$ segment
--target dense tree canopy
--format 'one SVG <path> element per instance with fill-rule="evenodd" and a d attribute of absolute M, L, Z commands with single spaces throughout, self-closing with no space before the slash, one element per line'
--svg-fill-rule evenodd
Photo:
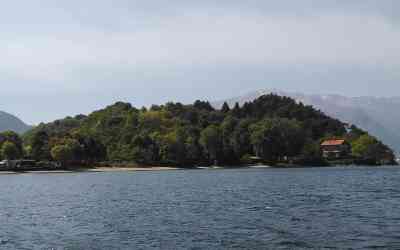
<path fill-rule="evenodd" d="M 356 139 L 352 140 L 352 152 L 354 156 L 376 163 L 383 160 L 390 159 L 393 157 L 393 153 L 390 148 L 383 144 L 375 138 L 367 134 L 363 134 Z"/>
<path fill-rule="evenodd" d="M 2 146 L 0 152 L 3 159 L 8 160 L 14 160 L 19 158 L 22 156 L 21 152 L 18 148 L 15 143 L 8 141 L 6 141 Z"/>
<path fill-rule="evenodd" d="M 218 157 L 220 152 L 222 148 L 222 142 L 221 133 L 219 127 L 215 125 L 210 125 L 201 132 L 200 139 L 200 143 L 202 146 L 204 151 L 207 155 L 208 159 L 214 161 L 218 160 Z"/>
<path fill-rule="evenodd" d="M 64 164 L 69 161 L 73 160 L 73 149 L 66 145 L 56 145 L 58 146 L 54 146 L 51 150 L 51 155 L 54 160 L 60 162 Z"/>
<path fill-rule="evenodd" d="M 319 111 L 288 98 L 270 94 L 263 96 L 253 102 L 245 103 L 242 107 L 238 104 L 231 108 L 226 103 L 221 110 L 215 110 L 209 102 L 197 101 L 192 105 L 185 105 L 178 103 L 171 103 L 139 109 L 133 107 L 129 104 L 120 102 L 86 116 L 81 115 L 38 126 L 24 136 L 25 154 L 38 160 L 50 160 L 84 162 L 110 161 L 115 162 L 133 162 L 145 165 L 165 165 L 190 166 L 201 164 L 207 165 L 216 163 L 230 165 L 244 163 L 251 157 L 260 159 L 270 163 L 306 159 L 321 159 L 320 144 L 322 138 L 345 138 L 353 145 L 353 156 L 361 158 L 366 158 L 373 154 L 377 160 L 384 158 L 394 158 L 393 152 L 375 138 L 354 126 L 349 129 L 341 122 L 331 118 Z M 0 135 L 0 148 L 5 141 L 11 141 L 22 152 L 22 141 L 13 134 Z"/>
<path fill-rule="evenodd" d="M 11 131 L 8 131 L 0 133 L 0 155 L 2 159 L 5 159 L 10 160 L 22 157 L 23 153 L 23 142 L 19 135 L 16 133 Z"/>
<path fill-rule="evenodd" d="M 250 127 L 251 137 L 251 143 L 254 147 L 254 152 L 260 157 L 271 161 L 275 161 L 282 157 L 292 157 L 298 155 L 302 150 L 306 138 L 299 122 L 295 120 L 289 120 L 285 118 L 267 118 L 256 123 Z"/>

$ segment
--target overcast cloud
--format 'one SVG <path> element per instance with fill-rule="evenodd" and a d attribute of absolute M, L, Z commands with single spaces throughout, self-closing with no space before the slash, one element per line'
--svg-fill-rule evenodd
<path fill-rule="evenodd" d="M 63 116 L 89 112 L 118 100 L 128 101 L 137 106 L 173 101 L 191 102 L 198 98 L 211 100 L 225 98 L 263 88 L 273 88 L 311 93 L 336 93 L 350 96 L 369 95 L 391 96 L 399 95 L 400 65 L 400 27 L 399 18 L 400 2 L 393 0 L 349 0 L 337 1 L 303 0 L 257 1 L 212 0 L 194 1 L 186 0 L 164 1 L 100 0 L 38 1 L 13 0 L 3 5 L 0 11 L 0 55 L 1 109 L 16 114 L 29 123 L 54 120 Z"/>

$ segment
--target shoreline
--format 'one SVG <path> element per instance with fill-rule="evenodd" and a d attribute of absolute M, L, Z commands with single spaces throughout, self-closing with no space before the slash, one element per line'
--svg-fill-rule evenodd
<path fill-rule="evenodd" d="M 169 171 L 192 170 L 218 170 L 241 169 L 279 169 L 314 168 L 327 168 L 345 166 L 349 167 L 354 166 L 356 167 L 358 165 L 341 165 L 319 166 L 302 166 L 298 165 L 284 166 L 253 165 L 252 165 L 246 165 L 242 166 L 221 166 L 199 167 L 188 168 L 176 167 L 162 167 L 158 166 L 150 167 L 104 167 L 82 168 L 84 167 L 76 168 L 57 169 L 51 170 L 47 169 L 15 170 L 0 170 L 0 175 L 27 174 L 55 174 L 78 173 L 96 173 L 119 172 L 148 172 Z M 376 168 L 382 167 L 388 165 L 382 165 L 380 166 L 369 166 Z"/>
<path fill-rule="evenodd" d="M 166 167 L 137 167 L 133 168 L 113 167 L 99 167 L 97 168 L 86 168 L 66 169 L 44 170 L 35 170 L 7 171 L 0 171 L 0 175 L 15 174 L 48 174 L 55 173 L 53 174 L 74 173 L 92 173 L 115 172 L 133 172 L 156 171 L 163 171 L 180 170 L 184 170 L 184 168 Z"/>
<path fill-rule="evenodd" d="M 50 174 L 55 173 L 53 174 L 76 173 L 96 173 L 119 172 L 138 172 L 167 171 L 190 170 L 212 170 L 235 169 L 252 169 L 252 168 L 256 169 L 273 168 L 269 166 L 245 166 L 231 167 L 215 166 L 213 167 L 196 167 L 192 168 L 172 167 L 105 167 L 83 168 L 57 169 L 53 170 L 22 170 L 18 171 L 8 170 L 0 171 L 0 175 L 23 174 Z"/>

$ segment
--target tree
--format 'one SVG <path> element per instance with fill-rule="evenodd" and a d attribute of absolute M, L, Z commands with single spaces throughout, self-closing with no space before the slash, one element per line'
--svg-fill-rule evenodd
<path fill-rule="evenodd" d="M 158 158 L 159 148 L 154 139 L 152 138 L 147 134 L 141 134 L 134 137 L 131 144 L 132 148 L 132 150 L 133 160 L 138 163 L 149 165 L 153 164 Z"/>
<path fill-rule="evenodd" d="M 382 162 L 386 164 L 393 164 L 395 157 L 393 151 L 374 137 L 368 134 L 364 134 L 352 143 L 352 154 L 357 157 L 367 161 L 373 164 L 378 164 Z"/>
<path fill-rule="evenodd" d="M 251 143 L 257 156 L 269 161 L 276 161 L 279 155 L 282 150 L 282 142 L 280 136 L 279 129 L 275 126 L 271 120 L 265 120 L 256 124 L 255 124 L 250 127 L 251 133 Z"/>
<path fill-rule="evenodd" d="M 53 147 L 51 151 L 51 155 L 54 160 L 59 162 L 63 165 L 64 165 L 69 161 L 73 160 L 73 158 L 74 154 L 72 149 L 69 146 L 65 145 L 57 145 Z"/>
<path fill-rule="evenodd" d="M 208 101 L 204 102 L 205 101 L 196 100 L 194 104 L 193 105 L 196 109 L 210 112 L 213 111 L 214 111 L 214 109 L 210 103 Z"/>
<path fill-rule="evenodd" d="M 313 141 L 309 139 L 305 143 L 302 150 L 301 156 L 306 159 L 317 159 L 322 157 L 322 155 L 320 147 L 320 143 Z"/>
<path fill-rule="evenodd" d="M 228 115 L 221 124 L 220 127 L 221 136 L 222 142 L 222 157 L 220 157 L 224 163 L 231 164 L 238 161 L 238 157 L 235 153 L 234 147 L 234 143 L 232 138 L 232 134 L 233 134 L 238 123 L 238 119 L 237 119 L 232 116 Z"/>
<path fill-rule="evenodd" d="M 300 123 L 296 120 L 283 119 L 279 119 L 279 126 L 281 129 L 281 137 L 284 143 L 284 146 L 283 155 L 289 157 L 293 157 L 300 154 L 305 144 L 306 140 L 306 136 L 302 127 L 301 123 Z"/>
<path fill-rule="evenodd" d="M 186 157 L 185 136 L 186 138 L 185 131 L 181 128 L 175 128 L 174 130 L 162 137 L 160 144 L 160 157 L 163 162 L 167 164 L 172 164 L 181 166 L 185 165 L 186 161 Z"/>
<path fill-rule="evenodd" d="M 251 126 L 251 141 L 258 156 L 263 158 L 264 160 L 273 161 L 279 160 L 283 157 L 292 157 L 300 154 L 305 142 L 305 134 L 304 134 L 300 124 L 295 120 L 290 120 L 283 118 L 274 118 L 272 119 L 266 119 Z"/>
<path fill-rule="evenodd" d="M 40 130 L 33 135 L 31 145 L 31 154 L 34 159 L 39 160 L 49 160 L 51 157 L 49 143 L 49 139 L 50 139 L 48 135 L 44 130 Z"/>
<path fill-rule="evenodd" d="M 219 156 L 218 154 L 221 148 L 222 141 L 221 140 L 221 135 L 218 127 L 214 125 L 210 125 L 205 129 L 201 132 L 200 139 L 200 143 L 201 145 L 208 154 L 209 159 L 213 161 L 217 161 Z"/>
<path fill-rule="evenodd" d="M 253 153 L 253 149 L 251 144 L 250 133 L 249 128 L 252 123 L 253 125 L 253 121 L 248 119 L 242 119 L 237 125 L 234 130 L 231 136 L 232 146 L 234 151 L 236 155 L 239 159 L 243 158 L 243 156 L 248 155 L 252 155 Z"/>
<path fill-rule="evenodd" d="M 155 131 L 160 130 L 170 121 L 167 118 L 167 113 L 162 110 L 156 111 L 151 110 L 145 113 L 141 113 L 140 116 L 140 123 L 142 127 L 143 128 L 147 130 L 151 130 Z"/>
<path fill-rule="evenodd" d="M 0 133 L 0 148 L 2 148 L 3 144 L 6 142 L 10 142 L 14 144 L 18 151 L 20 156 L 22 156 L 23 151 L 23 147 L 22 145 L 23 143 L 21 137 L 16 133 L 12 131 L 7 131 Z"/>
<path fill-rule="evenodd" d="M 3 159 L 10 160 L 14 160 L 19 158 L 20 156 L 21 158 L 21 152 L 16 145 L 12 142 L 7 141 L 5 142 L 4 142 L 1 148 L 1 155 Z"/>
<path fill-rule="evenodd" d="M 91 136 L 84 136 L 79 139 L 79 143 L 81 144 L 82 155 L 82 159 L 90 162 L 101 161 L 107 158 L 106 149 L 106 148 L 100 141 L 95 138 Z"/>
<path fill-rule="evenodd" d="M 329 164 L 324 158 L 323 159 L 322 152 L 320 146 L 320 142 L 318 141 L 314 141 L 309 138 L 308 138 L 304 144 L 303 148 L 301 152 L 301 153 L 297 159 L 295 159 L 295 163 L 298 164 L 312 166 L 325 166 Z"/>
<path fill-rule="evenodd" d="M 232 114 L 236 117 L 240 117 L 242 113 L 241 111 L 242 111 L 238 102 L 236 102 L 233 109 L 232 110 Z"/>
<path fill-rule="evenodd" d="M 366 134 L 364 134 L 352 143 L 352 153 L 354 156 L 361 157 L 368 157 L 369 148 L 376 144 L 377 144 L 377 140 L 374 138 Z"/>
<path fill-rule="evenodd" d="M 191 135 L 192 136 L 187 137 L 185 142 L 186 154 L 186 159 L 188 163 L 188 164 L 192 165 L 199 164 L 202 160 L 202 152 L 201 147 L 198 142 L 198 141 L 195 136 Z"/>
<path fill-rule="evenodd" d="M 230 108 L 228 104 L 226 103 L 228 102 L 224 102 L 222 107 L 221 110 L 223 113 L 228 113 L 230 110 Z"/>

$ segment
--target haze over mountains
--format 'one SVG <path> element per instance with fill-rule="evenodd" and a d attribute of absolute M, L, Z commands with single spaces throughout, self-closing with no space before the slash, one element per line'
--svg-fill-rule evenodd
<path fill-rule="evenodd" d="M 339 95 L 315 95 L 293 92 L 289 92 L 267 89 L 250 93 L 243 96 L 236 97 L 226 100 L 231 107 L 238 101 L 240 105 L 253 100 L 265 94 L 273 93 L 284 96 L 287 96 L 305 104 L 314 106 L 327 114 L 344 122 L 354 124 L 376 136 L 395 150 L 400 153 L 400 97 L 392 97 L 388 98 L 380 97 L 347 97 Z M 221 107 L 224 101 L 220 101 L 213 104 L 217 108 Z"/>
<path fill-rule="evenodd" d="M 11 130 L 21 134 L 29 130 L 31 127 L 22 121 L 22 120 L 15 116 L 11 114 L 7 113 L 3 111 L 0 111 L 0 132 Z"/>

